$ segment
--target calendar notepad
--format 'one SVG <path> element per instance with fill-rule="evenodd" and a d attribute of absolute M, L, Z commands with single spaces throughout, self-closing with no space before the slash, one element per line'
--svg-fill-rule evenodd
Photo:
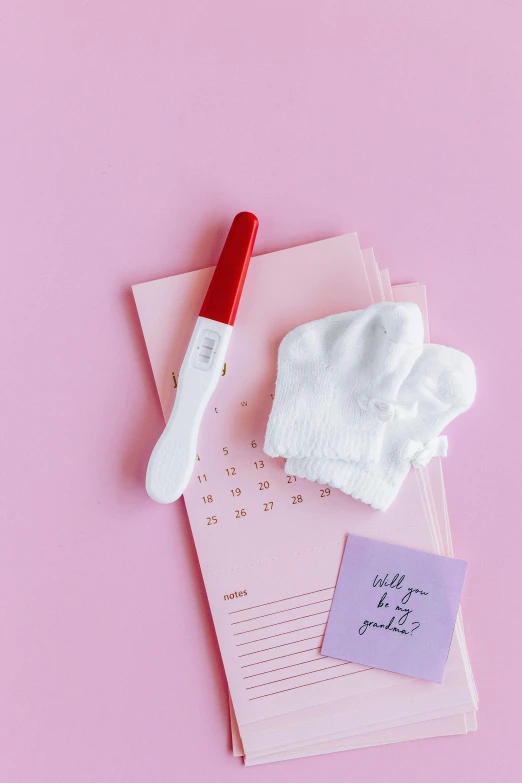
<path fill-rule="evenodd" d="M 450 542 L 444 511 L 443 486 L 434 469 L 412 472 L 392 508 L 386 513 L 377 512 L 337 491 L 285 475 L 282 460 L 271 460 L 261 451 L 275 384 L 277 347 L 285 334 L 299 324 L 337 312 L 366 307 L 374 301 L 393 297 L 388 277 L 380 275 L 370 251 L 361 252 L 355 233 L 252 259 L 223 375 L 203 421 L 194 474 L 184 496 L 221 650 L 237 724 L 247 764 L 419 736 L 466 731 L 477 702 L 460 624 L 453 641 L 443 684 L 431 690 L 417 680 L 322 657 L 319 651 L 347 532 L 352 532 L 442 554 Z M 178 371 L 213 270 L 206 269 L 135 286 L 133 290 L 165 418 L 173 406 Z M 425 306 L 423 286 L 405 287 L 395 293 Z"/>

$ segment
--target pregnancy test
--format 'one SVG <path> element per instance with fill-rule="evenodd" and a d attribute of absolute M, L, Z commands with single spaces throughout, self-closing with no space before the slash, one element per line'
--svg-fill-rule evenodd
<path fill-rule="evenodd" d="M 191 477 L 196 459 L 197 439 L 204 411 L 216 387 L 221 374 L 258 228 L 258 219 L 250 212 L 241 212 L 234 218 L 205 298 L 180 370 L 175 403 L 167 424 L 151 455 L 148 465 L 146 479 L 146 490 L 151 498 L 160 503 L 171 503 L 178 499 L 184 491 Z"/>

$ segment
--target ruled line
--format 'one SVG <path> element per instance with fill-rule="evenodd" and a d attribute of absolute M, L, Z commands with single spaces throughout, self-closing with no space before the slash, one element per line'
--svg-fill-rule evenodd
<path fill-rule="evenodd" d="M 246 668 L 264 663 L 296 655 L 310 651 L 320 650 L 320 646 L 316 648 L 311 648 L 280 656 L 276 656 L 270 659 L 266 659 L 262 661 L 259 661 L 241 666 L 240 668 Z M 249 655 L 253 653 L 248 653 Z M 238 657 L 243 657 L 242 655 Z"/>
<path fill-rule="evenodd" d="M 297 606 L 286 609 L 280 610 L 251 618 L 249 618 L 231 623 L 231 625 L 241 624 L 242 623 L 247 622 L 282 613 L 319 604 L 325 602 L 332 601 L 332 598 L 328 598 L 313 602 L 302 605 Z"/>
<path fill-rule="evenodd" d="M 302 630 L 306 630 L 312 628 L 321 626 L 325 626 L 325 622 L 321 623 L 315 624 L 314 625 L 292 630 L 290 631 L 284 632 L 267 637 L 262 637 L 262 638 L 241 643 L 236 645 L 236 647 L 254 643 L 278 637 L 282 635 L 286 635 L 290 633 L 296 633 Z"/>
<path fill-rule="evenodd" d="M 292 600 L 296 598 L 302 597 L 315 594 L 319 592 L 323 592 L 327 590 L 334 590 L 334 585 L 333 587 L 325 588 L 285 598 L 261 604 L 232 611 L 227 614 L 232 614 L 266 606 L 281 602 L 287 600 Z"/>
<path fill-rule="evenodd" d="M 287 665 L 285 666 L 279 667 L 243 677 L 243 679 L 247 679 L 264 675 L 277 671 L 279 671 L 287 668 L 291 668 L 313 662 L 323 660 L 326 658 L 320 656 L 313 659 L 309 659 L 309 660 Z M 311 673 L 309 672 L 305 672 L 304 674 Z"/>
<path fill-rule="evenodd" d="M 239 658 L 279 648 L 284 646 L 288 646 L 293 644 L 297 644 L 301 642 L 311 640 L 318 639 L 322 638 L 322 634 L 312 637 L 306 637 L 303 639 L 277 645 L 259 650 L 252 651 L 238 656 Z M 298 652 L 304 652 L 303 650 Z"/>
<path fill-rule="evenodd" d="M 352 665 L 345 661 L 344 663 L 336 664 L 296 675 L 278 679 L 274 681 L 271 681 L 247 687 L 246 690 L 249 690 L 262 687 L 279 682 L 282 682 L 287 680 L 305 676 L 310 674 L 343 666 Z"/>
<path fill-rule="evenodd" d="M 306 619 L 310 617 L 318 616 L 329 612 L 329 610 L 322 610 L 324 611 L 313 613 L 307 615 L 294 618 L 290 618 L 284 621 L 280 621 L 275 623 L 268 624 L 264 626 L 246 630 L 233 634 L 233 636 L 242 635 L 247 633 L 251 633 L 268 628 L 274 627 L 279 625 L 298 621 L 302 619 Z"/>
<path fill-rule="evenodd" d="M 260 695 L 258 696 L 250 697 L 249 700 L 254 700 L 267 697 L 269 696 L 276 695 L 305 687 L 308 687 L 312 685 L 349 676 L 368 670 L 372 669 L 374 667 L 367 667 L 362 669 L 340 675 L 334 677 L 328 678 L 310 683 L 306 683 L 302 685 L 294 686 L 290 688 L 282 689 L 278 691 Z"/>

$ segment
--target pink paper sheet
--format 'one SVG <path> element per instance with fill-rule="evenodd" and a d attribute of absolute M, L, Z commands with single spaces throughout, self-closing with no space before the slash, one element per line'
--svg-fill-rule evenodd
<path fill-rule="evenodd" d="M 269 460 L 261 451 L 264 427 L 271 402 L 277 345 L 284 334 L 297 323 L 332 312 L 366 306 L 372 299 L 367 273 L 355 234 L 254 259 L 248 278 L 225 373 L 206 416 L 196 471 L 185 497 L 234 703 L 242 728 L 243 739 L 253 752 L 266 753 L 267 747 L 255 737 L 270 727 L 277 715 L 278 742 L 294 743 L 293 713 L 311 708 L 314 721 L 322 709 L 314 707 L 370 690 L 393 689 L 396 675 L 374 671 L 350 677 L 354 666 L 348 663 L 342 674 L 315 657 L 309 646 L 315 634 L 320 638 L 326 613 L 311 612 L 290 597 L 325 591 L 317 597 L 331 596 L 346 531 L 366 530 L 377 537 L 430 549 L 429 514 L 421 501 L 416 479 L 410 476 L 393 511 L 383 516 L 335 491 L 326 496 L 317 485 L 288 481 L 279 461 Z M 133 287 L 164 412 L 167 416 L 173 401 L 175 377 L 212 270 L 201 271 Z M 234 613 L 253 607 L 276 602 L 285 606 L 284 629 L 269 628 L 265 619 L 245 621 L 242 632 L 233 627 Z M 272 657 L 276 647 L 291 648 L 297 663 L 297 672 L 276 682 L 262 674 L 267 643 Z M 246 683 L 241 660 L 247 655 L 255 665 L 250 683 Z M 328 528 L 316 524 L 327 508 Z M 456 647 L 451 664 L 459 668 L 461 657 Z M 410 720 L 408 708 L 399 720 Z M 328 607 L 327 600 L 313 608 Z M 323 274 L 317 279 L 318 261 Z M 307 713 L 299 712 L 300 719 L 307 719 Z M 331 734 L 329 725 L 320 730 Z"/>

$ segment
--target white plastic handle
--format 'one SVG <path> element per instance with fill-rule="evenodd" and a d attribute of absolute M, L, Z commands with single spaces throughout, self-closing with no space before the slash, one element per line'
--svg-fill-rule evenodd
<path fill-rule="evenodd" d="M 204 411 L 215 389 L 222 371 L 224 359 L 233 327 L 199 316 L 179 374 L 175 403 L 167 424 L 150 457 L 146 479 L 146 489 L 151 498 L 160 503 L 171 503 L 178 499 L 184 491 L 191 477 L 196 459 L 198 434 Z"/>

